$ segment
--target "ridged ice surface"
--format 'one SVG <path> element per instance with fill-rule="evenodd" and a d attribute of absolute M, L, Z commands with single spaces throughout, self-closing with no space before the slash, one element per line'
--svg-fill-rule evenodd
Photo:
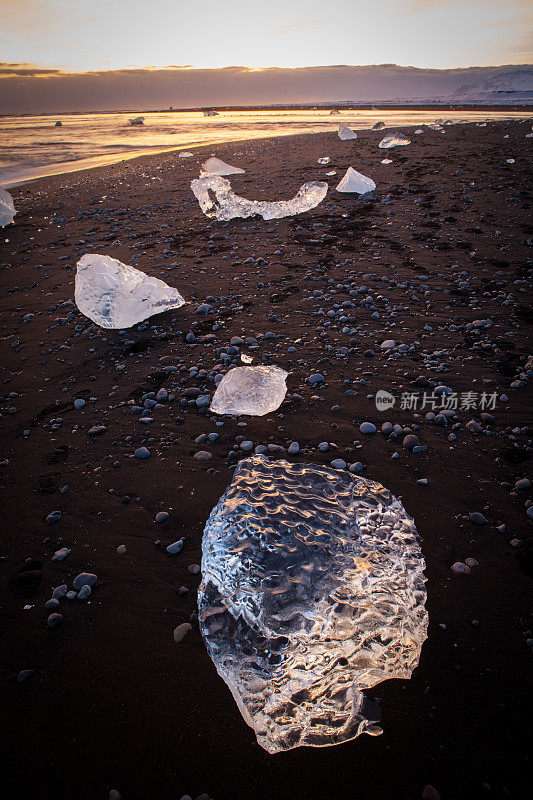
<path fill-rule="evenodd" d="M 12 196 L 0 186 L 0 227 L 4 227 L 12 222 L 16 213 Z"/>
<path fill-rule="evenodd" d="M 78 261 L 75 282 L 75 301 L 80 311 L 102 328 L 117 329 L 128 328 L 154 315 L 170 309 L 177 309 L 186 302 L 178 291 L 160 280 L 108 256 L 93 254 L 86 254 Z"/>
<path fill-rule="evenodd" d="M 408 145 L 412 142 L 409 139 L 401 134 L 391 134 L 384 137 L 380 142 L 378 146 L 382 149 L 387 149 L 391 148 L 395 146 L 403 146 Z"/>
<path fill-rule="evenodd" d="M 325 467 L 268 460 L 259 456 L 240 461 L 232 482 L 211 514 L 203 533 L 202 582 L 199 591 L 199 619 L 206 646 L 219 674 L 229 687 L 246 722 L 255 730 L 259 744 L 271 753 L 304 745 L 327 746 L 350 740 L 364 732 L 376 733 L 376 713 L 366 712 L 370 706 L 361 691 L 389 678 L 409 678 L 417 664 L 427 628 L 424 564 L 414 523 L 398 500 L 381 484 Z"/>
<path fill-rule="evenodd" d="M 295 197 L 287 201 L 268 202 L 249 200 L 234 194 L 229 181 L 222 177 L 209 175 L 191 181 L 191 188 L 199 202 L 201 209 L 206 216 L 215 218 L 219 220 L 228 220 L 238 217 L 244 218 L 256 215 L 260 215 L 266 220 L 276 219 L 299 214 L 307 211 L 317 206 L 325 197 L 329 186 L 326 182 L 312 181 L 301 186 Z"/>
<path fill-rule="evenodd" d="M 284 400 L 287 391 L 286 380 L 288 373 L 284 370 L 274 366 L 246 366 L 233 368 L 224 376 L 218 386 L 209 409 L 215 413 L 233 415 L 250 415 L 261 416 L 276 410 Z"/>

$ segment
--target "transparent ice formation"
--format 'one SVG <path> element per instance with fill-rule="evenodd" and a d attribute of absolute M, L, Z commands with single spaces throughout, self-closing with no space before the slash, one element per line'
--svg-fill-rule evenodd
<path fill-rule="evenodd" d="M 205 175 L 217 175 L 222 176 L 234 174 L 242 174 L 246 171 L 238 167 L 234 167 L 215 157 L 211 157 L 202 164 L 201 171 L 201 177 Z"/>
<path fill-rule="evenodd" d="M 357 138 L 357 133 L 350 129 L 346 126 L 339 124 L 338 137 L 342 140 L 348 140 Z"/>
<path fill-rule="evenodd" d="M 259 743 L 270 754 L 300 746 L 327 746 L 347 741 L 365 732 L 375 735 L 382 730 L 374 723 L 379 717 L 376 706 L 361 693 L 388 678 L 409 678 L 418 661 L 427 630 L 424 564 L 414 523 L 398 500 L 381 484 L 328 467 L 273 461 L 258 456 L 241 460 L 226 491 L 210 515 L 203 534 L 202 581 L 199 591 L 199 622 L 210 657 L 230 689 L 247 724 L 254 729 Z"/>
<path fill-rule="evenodd" d="M 277 219 L 302 213 L 314 208 L 326 197 L 328 186 L 326 182 L 313 181 L 302 185 L 293 199 L 287 201 L 267 202 L 249 200 L 235 195 L 229 182 L 224 177 L 208 175 L 191 181 L 191 188 L 199 202 L 201 209 L 206 216 L 215 218 L 219 220 L 228 220 L 238 217 L 246 218 L 255 215 L 260 215 L 265 220 Z"/>
<path fill-rule="evenodd" d="M 287 391 L 286 380 L 288 373 L 283 369 L 272 366 L 244 366 L 232 368 L 223 378 L 218 386 L 210 406 L 210 411 L 219 414 L 262 416 L 275 410 L 280 406 L 284 399 Z"/>
<path fill-rule="evenodd" d="M 360 173 L 351 167 L 350 166 L 336 188 L 338 192 L 364 194 L 372 191 L 377 188 L 374 181 Z"/>
<path fill-rule="evenodd" d="M 117 329 L 128 328 L 156 314 L 182 306 L 186 302 L 178 291 L 160 280 L 108 256 L 93 254 L 86 254 L 78 261 L 75 282 L 75 302 L 81 312 L 102 328 Z"/>
<path fill-rule="evenodd" d="M 178 153 L 178 157 L 181 158 L 188 158 L 193 157 L 193 153 L 192 153 L 185 151 L 181 151 Z"/>
<path fill-rule="evenodd" d="M 328 164 L 330 161 L 330 157 L 323 157 L 319 158 L 317 163 L 323 165 L 324 165 Z"/>
<path fill-rule="evenodd" d="M 412 142 L 410 140 L 401 134 L 390 134 L 382 139 L 379 144 L 379 148 L 386 149 L 396 146 L 404 145 L 408 145 Z"/>
<path fill-rule="evenodd" d="M 0 227 L 4 227 L 13 222 L 14 217 L 16 213 L 12 196 L 4 189 L 0 186 Z"/>

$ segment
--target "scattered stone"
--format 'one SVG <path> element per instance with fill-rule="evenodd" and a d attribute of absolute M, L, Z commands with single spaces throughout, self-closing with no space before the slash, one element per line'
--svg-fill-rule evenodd
<path fill-rule="evenodd" d="M 48 616 L 47 623 L 48 628 L 52 629 L 58 626 L 63 620 L 62 614 L 58 613 L 53 613 Z"/>
<path fill-rule="evenodd" d="M 73 582 L 74 589 L 79 590 L 86 585 L 90 587 L 94 586 L 97 582 L 97 575 L 92 573 L 83 572 L 76 577 Z"/>
<path fill-rule="evenodd" d="M 189 623 L 183 623 L 175 628 L 173 633 L 174 639 L 176 643 L 180 642 L 192 629 L 192 625 Z"/>

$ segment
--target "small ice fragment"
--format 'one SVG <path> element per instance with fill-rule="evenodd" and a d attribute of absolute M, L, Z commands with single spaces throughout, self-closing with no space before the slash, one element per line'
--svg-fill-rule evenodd
<path fill-rule="evenodd" d="M 4 227 L 13 222 L 14 215 L 17 213 L 15 210 L 13 198 L 7 191 L 0 187 L 0 227 Z"/>
<path fill-rule="evenodd" d="M 218 116 L 218 112 L 217 112 L 214 110 L 204 110 L 203 113 L 204 117 L 211 117 Z"/>
<path fill-rule="evenodd" d="M 215 218 L 219 220 L 228 220 L 238 217 L 244 218 L 260 214 L 265 220 L 277 219 L 302 213 L 314 208 L 326 197 L 328 183 L 316 181 L 307 183 L 301 186 L 295 197 L 287 201 L 270 202 L 254 201 L 246 199 L 234 194 L 230 184 L 225 178 L 215 175 L 207 175 L 191 182 L 191 188 L 198 200 L 202 211 L 206 216 Z"/>
<path fill-rule="evenodd" d="M 286 380 L 288 374 L 285 370 L 272 366 L 246 366 L 232 368 L 223 378 L 218 385 L 210 407 L 211 412 L 219 414 L 262 416 L 279 408 L 285 397 L 287 391 Z"/>
<path fill-rule="evenodd" d="M 86 254 L 78 261 L 75 282 L 75 302 L 81 312 L 102 328 L 110 328 L 117 329 L 128 328 L 154 315 L 170 309 L 177 309 L 186 302 L 177 290 L 158 279 L 108 256 L 93 254 Z"/>
<path fill-rule="evenodd" d="M 421 129 L 417 129 L 416 131 L 415 129 L 415 134 L 418 135 L 423 134 L 423 130 Z"/>
<path fill-rule="evenodd" d="M 393 163 L 391 159 L 383 159 L 381 162 L 381 164 L 387 165 Z"/>
<path fill-rule="evenodd" d="M 202 164 L 200 177 L 211 175 L 217 175 L 222 176 L 234 174 L 242 174 L 246 172 L 242 169 L 237 167 L 234 167 L 215 157 L 211 157 Z"/>
<path fill-rule="evenodd" d="M 386 127 L 384 122 L 380 121 L 379 121 L 372 126 L 372 130 L 382 130 Z"/>
<path fill-rule="evenodd" d="M 142 116 L 137 116 L 139 117 L 129 119 L 129 124 L 130 126 L 139 125 L 143 125 L 144 123 L 144 117 Z"/>
<path fill-rule="evenodd" d="M 366 699 L 362 691 L 390 678 L 408 679 L 418 663 L 428 624 L 423 558 L 414 522 L 398 499 L 382 485 L 347 472 L 310 464 L 295 464 L 256 456 L 240 461 L 232 481 L 207 520 L 202 541 L 202 582 L 198 592 L 199 624 L 209 654 L 217 670 L 230 689 L 247 724 L 254 729 L 259 744 L 271 754 L 301 746 L 326 746 L 348 741 L 363 733 L 380 734 L 378 705 Z"/>
<path fill-rule="evenodd" d="M 360 194 L 364 194 L 372 191 L 377 188 L 375 182 L 357 171 L 350 166 L 336 188 L 338 192 L 350 193 L 354 192 Z"/>
<path fill-rule="evenodd" d="M 515 159 L 511 158 L 506 160 L 506 163 L 510 164 L 514 164 L 515 163 Z"/>
<path fill-rule="evenodd" d="M 242 353 L 240 357 L 242 362 L 245 364 L 251 364 L 253 360 L 253 357 L 247 354 L 243 353 Z"/>
<path fill-rule="evenodd" d="M 194 154 L 186 151 L 181 151 L 178 153 L 178 157 L 181 158 L 186 158 L 193 157 Z"/>
<path fill-rule="evenodd" d="M 357 139 L 357 133 L 345 126 L 339 123 L 338 136 L 341 140 L 346 140 Z"/>
<path fill-rule="evenodd" d="M 334 176 L 338 173 L 334 170 L 331 171 L 327 173 L 326 174 L 327 177 L 332 176 Z"/>
<path fill-rule="evenodd" d="M 401 134 L 390 134 L 382 139 L 378 146 L 382 149 L 387 149 L 395 146 L 404 145 L 408 145 L 412 142 Z"/>
<path fill-rule="evenodd" d="M 325 165 L 329 163 L 330 161 L 330 157 L 322 157 L 318 159 L 318 163 L 322 165 Z"/>

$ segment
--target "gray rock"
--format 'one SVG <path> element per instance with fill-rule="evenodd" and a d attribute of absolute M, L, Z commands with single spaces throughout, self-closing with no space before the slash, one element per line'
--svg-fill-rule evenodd
<path fill-rule="evenodd" d="M 469 567 L 464 563 L 460 562 L 456 562 L 451 566 L 451 570 L 454 574 L 463 575 L 470 575 L 471 571 Z"/>
<path fill-rule="evenodd" d="M 173 633 L 174 639 L 176 643 L 180 642 L 192 629 L 192 625 L 189 623 L 183 623 L 175 628 Z"/>
<path fill-rule="evenodd" d="M 488 524 L 487 520 L 484 515 L 479 512 L 474 512 L 469 515 L 469 520 L 473 523 L 477 525 L 484 525 Z"/>
<path fill-rule="evenodd" d="M 63 547 L 54 553 L 52 560 L 58 562 L 62 561 L 68 556 L 71 551 L 68 547 Z"/>
<path fill-rule="evenodd" d="M 419 440 L 417 436 L 413 434 L 409 434 L 404 437 L 403 441 L 403 445 L 404 449 L 412 450 L 414 448 L 419 444 Z"/>
<path fill-rule="evenodd" d="M 164 511 L 159 511 L 156 515 L 155 519 L 156 523 L 162 523 L 166 522 L 169 518 L 169 513 Z"/>
<path fill-rule="evenodd" d="M 347 465 L 345 461 L 343 459 L 337 458 L 339 459 L 335 459 L 331 462 L 331 466 L 335 469 L 345 469 Z"/>
<path fill-rule="evenodd" d="M 48 628 L 52 629 L 58 626 L 63 620 L 63 616 L 58 613 L 53 613 L 48 616 L 47 623 Z"/>
<path fill-rule="evenodd" d="M 166 547 L 166 551 L 171 555 L 178 554 L 182 550 L 185 540 L 181 539 L 171 544 Z"/>
<path fill-rule="evenodd" d="M 140 448 L 136 449 L 135 454 L 135 456 L 139 459 L 146 459 L 150 457 L 150 452 L 146 447 L 142 446 Z"/>
<path fill-rule="evenodd" d="M 82 586 L 77 596 L 78 600 L 85 600 L 91 595 L 92 589 L 91 591 L 91 586 L 86 584 L 86 585 Z"/>
<path fill-rule="evenodd" d="M 97 575 L 92 573 L 82 572 L 74 579 L 73 583 L 74 589 L 79 590 L 85 585 L 93 587 L 97 582 Z"/>
<path fill-rule="evenodd" d="M 53 592 L 52 593 L 52 598 L 56 599 L 60 599 L 64 597 L 67 594 L 68 588 L 67 584 L 63 584 L 54 588 Z"/>
<path fill-rule="evenodd" d="M 210 452 L 206 451 L 199 451 L 194 454 L 194 456 L 195 460 L 200 461 L 206 461 L 211 459 L 212 458 L 212 454 Z"/>
<path fill-rule="evenodd" d="M 369 422 L 363 422 L 359 427 L 359 431 L 364 434 L 372 434 L 376 432 L 376 427 L 373 423 Z"/>

